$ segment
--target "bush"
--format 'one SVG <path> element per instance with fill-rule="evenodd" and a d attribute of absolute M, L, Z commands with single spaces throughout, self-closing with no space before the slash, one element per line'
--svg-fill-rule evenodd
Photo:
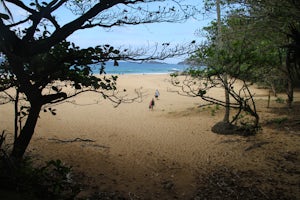
<path fill-rule="evenodd" d="M 38 192 L 38 196 L 44 199 L 72 199 L 79 193 L 80 189 L 79 185 L 76 184 L 72 179 L 71 167 L 66 166 L 59 160 L 52 160 L 47 162 L 45 166 L 40 168 L 33 169 L 33 176 L 36 177 L 36 181 L 32 182 L 35 184 L 35 188 L 39 188 Z"/>
<path fill-rule="evenodd" d="M 282 104 L 286 101 L 285 100 L 279 97 L 277 97 L 275 101 L 278 103 Z"/>
<path fill-rule="evenodd" d="M 26 158 L 20 163 L 17 168 L 13 169 L 9 169 L 7 158 L 1 153 L 0 172 L 0 183 L 1 187 L 7 191 L 11 191 L 15 193 L 19 193 L 22 194 L 23 199 L 73 199 L 80 191 L 79 185 L 72 180 L 72 174 L 71 167 L 65 165 L 59 160 L 52 160 L 48 162 L 42 167 L 34 168 L 30 159 Z"/>

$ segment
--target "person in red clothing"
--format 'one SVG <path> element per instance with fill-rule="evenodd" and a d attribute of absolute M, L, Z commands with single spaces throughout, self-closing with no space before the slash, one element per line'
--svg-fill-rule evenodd
<path fill-rule="evenodd" d="M 154 98 L 151 99 L 153 100 L 151 100 L 149 105 L 149 109 L 153 110 L 155 103 Z"/>

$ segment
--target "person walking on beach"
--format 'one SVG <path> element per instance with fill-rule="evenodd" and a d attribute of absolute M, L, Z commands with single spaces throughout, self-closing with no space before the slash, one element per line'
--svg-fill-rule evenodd
<path fill-rule="evenodd" d="M 158 90 L 159 89 L 156 89 L 155 93 L 155 97 L 158 101 L 158 98 L 160 94 Z"/>
<path fill-rule="evenodd" d="M 151 102 L 150 100 L 149 109 L 152 110 L 153 110 L 153 108 L 155 104 L 154 98 L 152 98 Z"/>

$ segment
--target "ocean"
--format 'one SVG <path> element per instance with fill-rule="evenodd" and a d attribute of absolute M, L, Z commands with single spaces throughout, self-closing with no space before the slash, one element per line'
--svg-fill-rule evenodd
<path fill-rule="evenodd" d="M 124 62 L 119 62 L 119 66 L 113 66 L 113 62 L 107 62 L 105 66 L 105 72 L 108 74 L 166 74 L 176 72 L 181 72 L 188 68 L 190 66 L 186 65 L 175 64 L 157 63 L 144 63 Z M 93 73 L 95 74 L 99 74 L 99 66 L 93 66 L 95 67 L 91 67 Z"/>

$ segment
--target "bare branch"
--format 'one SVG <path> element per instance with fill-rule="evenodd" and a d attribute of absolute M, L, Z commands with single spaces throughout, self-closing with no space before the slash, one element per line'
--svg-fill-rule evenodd
<path fill-rule="evenodd" d="M 32 9 L 26 6 L 22 1 L 18 0 L 6 0 L 6 1 L 11 3 L 25 10 L 30 13 L 35 13 L 35 10 Z"/>
<path fill-rule="evenodd" d="M 184 55 L 188 55 L 193 53 L 196 51 L 197 45 L 195 41 L 191 41 L 191 42 L 184 44 L 177 44 L 173 45 L 169 43 L 157 44 L 150 46 L 137 48 L 137 49 L 130 48 L 126 48 L 120 56 L 112 59 L 123 60 L 142 62 L 152 60 L 165 60 L 165 59 Z"/>
<path fill-rule="evenodd" d="M 166 22 L 183 22 L 198 12 L 191 6 L 182 6 L 179 2 L 173 1 L 174 5 L 170 5 L 170 7 L 163 6 L 159 6 L 155 9 L 146 6 L 146 3 L 157 2 L 166 2 L 162 0 L 135 0 L 137 1 L 119 0 L 109 1 L 107 0 L 90 2 L 82 1 L 82 6 L 85 2 L 81 12 L 77 12 L 80 16 L 62 26 L 56 20 L 53 16 L 52 12 L 56 10 L 66 3 L 71 4 L 74 9 L 74 1 L 58 0 L 54 0 L 47 4 L 36 5 L 37 9 L 35 10 L 25 5 L 23 2 L 15 0 L 10 0 L 8 1 L 18 6 L 29 13 L 31 15 L 16 23 L 5 25 L 0 23 L 0 29 L 7 27 L 11 28 L 29 21 L 32 25 L 26 30 L 26 34 L 21 41 L 16 38 L 11 37 L 10 41 L 14 41 L 7 45 L 16 44 L 23 44 L 13 47 L 18 55 L 29 56 L 41 52 L 46 52 L 55 44 L 66 38 L 76 31 L 80 29 L 92 28 L 96 26 L 107 28 L 110 28 L 114 26 L 131 25 Z M 45 19 L 51 22 L 55 28 L 51 34 L 50 31 L 48 36 L 42 40 L 35 40 L 34 38 L 39 25 L 43 25 L 43 21 Z M 6 30 L 0 30 L 4 34 L 8 35 L 14 31 Z M 81 5 L 77 0 L 76 5 Z"/>
<path fill-rule="evenodd" d="M 183 78 L 182 76 L 178 78 L 178 76 L 174 75 L 176 76 L 172 76 L 171 81 L 172 85 L 177 87 L 179 90 L 169 90 L 167 91 L 175 92 L 181 95 L 186 96 L 195 97 L 199 97 L 207 102 L 225 107 L 228 107 L 239 110 L 235 115 L 230 123 L 236 122 L 243 110 L 248 113 L 255 118 L 254 127 L 258 126 L 259 117 L 256 111 L 255 103 L 251 92 L 245 81 L 241 82 L 243 83 L 240 89 L 236 90 L 233 85 L 236 81 L 236 78 L 233 78 L 234 80 L 228 82 L 231 83 L 228 88 L 224 88 L 222 76 L 217 76 L 217 80 L 213 80 L 211 77 L 208 81 L 204 81 L 205 77 L 198 76 L 194 77 L 187 75 Z M 234 100 L 234 102 L 231 101 L 230 104 L 223 100 L 218 99 L 209 95 L 208 93 L 210 89 L 217 87 L 220 86 L 227 90 L 229 94 Z M 242 92 L 244 93 L 242 96 Z"/>
<path fill-rule="evenodd" d="M 121 92 L 117 90 L 109 91 L 111 92 L 98 90 L 91 87 L 90 87 L 79 90 L 75 90 L 71 93 L 61 93 L 55 94 L 45 95 L 45 98 L 47 98 L 47 103 L 53 105 L 61 104 L 62 103 L 66 102 L 71 103 L 75 103 L 68 100 L 80 94 L 91 92 L 100 94 L 99 98 L 100 97 L 110 100 L 114 105 L 114 107 L 118 107 L 121 103 L 125 103 L 142 102 L 144 96 L 145 96 L 144 92 L 142 92 L 142 88 L 135 89 L 134 94 L 135 92 L 135 96 L 131 97 L 126 94 L 126 91 Z M 86 105 L 91 105 L 89 104 L 83 104 Z M 97 104 L 98 102 L 94 103 Z"/>

